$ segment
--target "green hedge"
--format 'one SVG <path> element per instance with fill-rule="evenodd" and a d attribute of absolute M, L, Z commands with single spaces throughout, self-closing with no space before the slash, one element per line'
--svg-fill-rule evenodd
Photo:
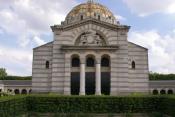
<path fill-rule="evenodd" d="M 36 95 L 32 95 L 30 96 L 24 97 L 20 97 L 8 99 L 3 99 L 3 101 L 0 97 L 0 115 L 4 115 L 1 117 L 10 117 L 10 115 L 28 113 L 26 112 L 43 113 L 94 113 L 98 114 L 103 113 L 144 113 L 161 112 L 162 114 L 166 114 L 170 115 L 174 117 L 175 115 L 175 96 L 142 96 L 120 97 L 114 97 L 104 96 L 100 97 L 96 96 L 83 96 L 85 97 L 77 96 L 58 96 Z"/>
<path fill-rule="evenodd" d="M 24 114 L 28 112 L 27 105 L 28 105 L 27 102 L 27 98 L 23 96 L 13 96 L 9 97 L 1 97 L 0 100 L 0 117 L 14 117 Z"/>
<path fill-rule="evenodd" d="M 152 80 L 175 80 L 175 74 L 164 74 L 154 73 L 150 73 L 149 75 L 149 79 Z"/>
<path fill-rule="evenodd" d="M 26 77 L 18 76 L 7 76 L 5 77 L 0 77 L 0 80 L 32 80 L 32 77 L 30 76 L 24 76 Z"/>

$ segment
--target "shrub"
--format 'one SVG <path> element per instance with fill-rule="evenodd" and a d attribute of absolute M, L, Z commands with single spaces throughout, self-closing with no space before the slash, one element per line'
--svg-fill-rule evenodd
<path fill-rule="evenodd" d="M 26 77 L 18 76 L 6 76 L 4 77 L 0 77 L 0 80 L 32 80 L 32 77 L 30 76 L 24 76 Z"/>
<path fill-rule="evenodd" d="M 13 115 L 18 115 L 24 113 L 31 112 L 35 114 L 40 113 L 51 113 L 55 114 L 66 113 L 66 114 L 71 113 L 83 113 L 87 115 L 90 113 L 100 114 L 103 113 L 124 113 L 128 116 L 132 116 L 132 113 L 152 113 L 153 116 L 158 117 L 162 116 L 165 114 L 170 115 L 174 117 L 175 115 L 175 96 L 136 96 L 124 97 L 96 96 L 68 96 L 48 95 L 32 95 L 28 96 L 25 96 L 27 97 L 22 96 L 4 97 L 0 98 L 0 115 L 2 115 L 2 117 L 10 117 Z"/>

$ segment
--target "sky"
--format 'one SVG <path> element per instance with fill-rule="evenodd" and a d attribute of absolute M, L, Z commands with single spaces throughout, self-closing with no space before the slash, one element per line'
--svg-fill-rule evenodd
<path fill-rule="evenodd" d="M 50 26 L 61 23 L 65 18 L 69 11 L 75 6 L 83 2 L 85 2 L 88 0 L 0 0 L 0 68 L 6 68 L 8 75 L 14 75 L 27 76 L 32 74 L 32 54 L 33 48 L 39 46 L 48 42 L 53 41 L 53 35 Z M 135 43 L 140 45 L 149 49 L 149 70 L 153 72 L 164 73 L 175 73 L 175 0 L 93 0 L 100 3 L 109 8 L 116 18 L 122 24 L 132 26 L 128 35 L 128 40 Z"/>

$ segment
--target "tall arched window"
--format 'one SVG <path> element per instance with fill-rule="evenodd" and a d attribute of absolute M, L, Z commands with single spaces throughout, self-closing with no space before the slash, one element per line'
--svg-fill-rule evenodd
<path fill-rule="evenodd" d="M 73 57 L 75 58 L 72 58 L 71 66 L 74 67 L 80 67 L 80 61 L 78 57 Z"/>
<path fill-rule="evenodd" d="M 101 19 L 99 14 L 98 16 L 98 20 L 100 20 Z"/>
<path fill-rule="evenodd" d="M 88 57 L 86 61 L 86 66 L 89 67 L 94 67 L 95 66 L 95 62 L 93 58 L 92 57 Z"/>
<path fill-rule="evenodd" d="M 104 67 L 109 67 L 110 65 L 110 61 L 108 57 L 102 57 L 101 62 L 101 66 Z"/>
<path fill-rule="evenodd" d="M 137 68 L 136 67 L 135 61 L 132 61 L 132 67 L 131 65 L 132 69 L 133 69 Z"/>
<path fill-rule="evenodd" d="M 84 18 L 82 14 L 81 16 L 81 20 L 85 19 Z"/>
<path fill-rule="evenodd" d="M 48 68 L 49 70 L 49 61 L 46 61 L 46 66 L 45 64 L 47 70 Z"/>

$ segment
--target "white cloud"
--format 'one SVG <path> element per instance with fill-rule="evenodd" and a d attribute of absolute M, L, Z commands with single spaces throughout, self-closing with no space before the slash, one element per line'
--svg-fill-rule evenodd
<path fill-rule="evenodd" d="M 155 30 L 151 30 L 153 31 L 147 31 L 143 32 L 135 31 L 130 33 L 129 40 L 135 43 L 143 46 L 148 48 L 149 50 L 149 61 L 150 71 L 158 72 L 163 73 L 175 73 L 175 50 L 174 52 L 175 48 L 175 33 L 165 35 L 161 35 Z"/>
<path fill-rule="evenodd" d="M 115 15 L 116 19 L 119 20 L 125 21 L 126 19 L 126 18 L 120 15 Z"/>
<path fill-rule="evenodd" d="M 138 15 L 143 17 L 144 16 L 145 16 L 156 13 L 160 13 L 171 14 L 175 13 L 175 1 L 173 0 L 123 0 L 131 10 L 132 12 L 137 14 Z"/>
<path fill-rule="evenodd" d="M 43 45 L 45 42 L 46 44 L 46 42 L 37 36 L 36 36 L 33 38 L 35 42 L 39 45 Z"/>
<path fill-rule="evenodd" d="M 18 42 L 20 46 L 25 47 L 32 41 L 33 41 L 33 38 L 30 38 L 36 36 L 40 38 L 41 35 L 47 35 L 51 33 L 50 25 L 59 24 L 64 20 L 65 16 L 70 9 L 76 4 L 76 0 L 51 0 L 53 1 L 48 0 L 42 1 L 44 0 L 0 0 L 0 25 L 2 29 L 6 32 L 15 36 L 18 38 Z"/>
<path fill-rule="evenodd" d="M 0 64 L 1 62 L 0 68 L 3 67 L 3 68 L 7 68 L 7 70 L 8 74 L 13 75 L 31 75 L 32 65 L 32 52 L 29 50 L 25 50 L 8 47 L 5 47 L 1 45 L 0 46 Z"/>

